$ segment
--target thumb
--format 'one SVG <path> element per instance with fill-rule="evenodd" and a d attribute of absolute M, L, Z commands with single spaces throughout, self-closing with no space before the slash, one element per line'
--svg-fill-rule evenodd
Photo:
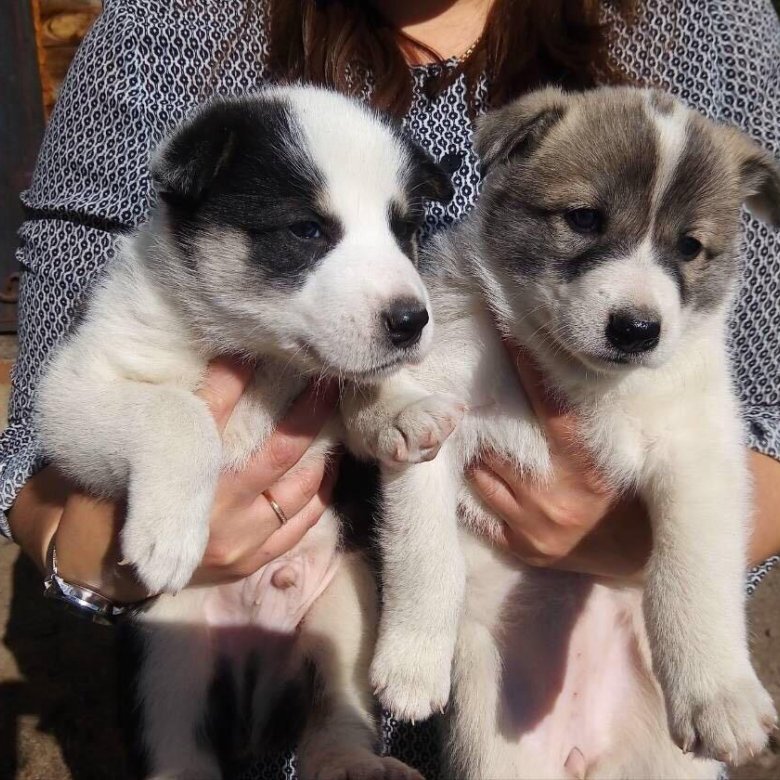
<path fill-rule="evenodd" d="M 205 401 L 214 418 L 220 433 L 224 431 L 234 409 L 248 385 L 255 367 L 234 357 L 218 357 L 209 363 L 201 386 L 195 395 Z"/>

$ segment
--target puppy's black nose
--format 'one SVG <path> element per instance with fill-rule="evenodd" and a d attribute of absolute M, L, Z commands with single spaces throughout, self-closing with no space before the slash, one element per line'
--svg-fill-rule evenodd
<path fill-rule="evenodd" d="M 655 320 L 645 319 L 635 313 L 626 312 L 611 314 L 606 330 L 607 339 L 612 346 L 625 353 L 639 353 L 649 351 L 655 348 L 658 344 L 661 330 L 661 323 Z"/>
<path fill-rule="evenodd" d="M 384 313 L 384 323 L 390 339 L 393 345 L 403 348 L 412 346 L 419 340 L 423 330 L 430 319 L 427 310 L 415 303 L 401 302 L 394 305 Z"/>

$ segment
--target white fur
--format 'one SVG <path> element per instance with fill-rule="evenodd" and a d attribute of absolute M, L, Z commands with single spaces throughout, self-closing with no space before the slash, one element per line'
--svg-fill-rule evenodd
<path fill-rule="evenodd" d="M 647 113 L 651 116 L 656 127 L 660 161 L 653 184 L 652 203 L 653 209 L 657 208 L 663 196 L 671 182 L 685 147 L 688 116 L 687 112 L 681 104 L 674 102 L 669 113 L 663 113 L 654 109 L 649 92 L 645 102 Z"/>

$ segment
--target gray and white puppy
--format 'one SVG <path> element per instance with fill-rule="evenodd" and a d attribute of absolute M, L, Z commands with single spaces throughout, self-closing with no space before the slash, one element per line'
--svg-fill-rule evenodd
<path fill-rule="evenodd" d="M 142 737 L 152 778 L 210 780 L 222 776 L 208 727 L 207 702 L 218 670 L 223 690 L 235 688 L 237 711 L 252 713 L 243 727 L 256 737 L 285 684 L 299 675 L 304 661 L 314 662 L 322 687 L 300 747 L 299 765 L 304 778 L 419 777 L 397 760 L 375 756 L 376 733 L 367 672 L 375 633 L 374 583 L 359 556 L 340 553 L 338 516 L 330 509 L 293 550 L 236 584 L 184 589 L 204 554 L 216 482 L 222 469 L 240 468 L 272 433 L 279 417 L 312 377 L 325 376 L 361 381 L 383 377 L 420 357 L 430 341 L 427 294 L 416 269 L 414 235 L 423 218 L 423 199 L 449 200 L 453 190 L 448 176 L 423 152 L 371 112 L 334 92 L 302 87 L 271 89 L 254 97 L 213 102 L 177 131 L 157 153 L 151 168 L 161 201 L 147 224 L 125 241 L 94 293 L 83 321 L 53 356 L 41 384 L 37 415 L 47 456 L 86 489 L 98 495 L 127 499 L 128 512 L 121 538 L 122 553 L 151 591 L 168 591 L 141 618 L 143 648 L 138 687 Z M 258 362 L 255 376 L 221 436 L 207 407 L 195 394 L 210 358 L 227 352 Z M 315 442 L 306 458 L 319 458 L 340 440 L 340 428 L 334 422 Z M 236 735 L 239 725 L 221 724 Z"/>
<path fill-rule="evenodd" d="M 649 91 L 607 88 L 576 96 L 552 89 L 534 93 L 486 117 L 477 128 L 476 146 L 488 174 L 475 213 L 436 245 L 426 267 L 439 268 L 427 278 L 436 329 L 433 347 L 424 361 L 355 396 L 345 419 L 354 449 L 383 461 L 383 528 L 384 602 L 371 678 L 384 704 L 400 717 L 422 720 L 445 706 L 454 687 L 448 722 L 455 776 L 474 778 L 716 778 L 719 760 L 740 762 L 761 749 L 775 721 L 775 707 L 750 666 L 744 611 L 744 576 L 750 493 L 744 438 L 726 351 L 727 319 L 739 280 L 738 247 L 741 203 L 774 225 L 780 224 L 780 171 L 772 157 L 735 129 L 711 123 L 670 97 Z M 558 396 L 578 412 L 582 435 L 608 480 L 641 496 L 651 517 L 655 546 L 643 585 L 531 570 L 478 535 L 499 535 L 501 526 L 469 489 L 462 474 L 466 465 L 487 447 L 543 483 L 552 468 L 546 440 L 520 390 L 500 333 L 530 348 Z"/>

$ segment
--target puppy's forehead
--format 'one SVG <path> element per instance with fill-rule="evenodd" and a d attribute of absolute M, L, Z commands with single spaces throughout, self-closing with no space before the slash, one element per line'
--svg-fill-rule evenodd
<path fill-rule="evenodd" d="M 723 249 L 719 244 L 727 240 L 734 228 L 741 201 L 739 174 L 736 165 L 721 142 L 713 125 L 695 113 L 678 107 L 677 112 L 683 115 L 677 122 L 682 136 L 671 153 L 667 152 L 666 175 L 656 181 L 655 213 L 661 230 L 664 226 L 682 231 L 699 231 L 709 236 L 714 244 L 713 249 Z"/>
<path fill-rule="evenodd" d="M 293 118 L 303 137 L 304 145 L 324 184 L 320 191 L 323 208 L 345 220 L 367 218 L 375 211 L 386 215 L 389 202 L 405 203 L 411 163 L 409 152 L 400 136 L 375 114 L 339 94 L 322 90 L 292 90 L 287 97 Z"/>
<path fill-rule="evenodd" d="M 713 125 L 672 97 L 656 92 L 633 90 L 606 90 L 576 101 L 561 122 L 551 130 L 540 151 L 536 168 L 544 178 L 543 185 L 554 204 L 604 206 L 624 217 L 633 211 L 635 217 L 645 216 L 644 224 L 659 219 L 681 224 L 706 223 L 705 228 L 716 229 L 717 218 L 707 219 L 706 214 L 721 216 L 732 213 L 739 203 L 737 172 L 719 140 Z M 632 220 L 638 226 L 640 219 Z"/>
<path fill-rule="evenodd" d="M 606 199 L 615 202 L 624 202 L 647 189 L 654 177 L 658 164 L 657 131 L 638 96 L 629 92 L 623 100 L 607 92 L 590 94 L 586 99 L 575 100 L 560 122 L 551 129 L 540 149 L 533 168 L 544 177 L 543 186 L 548 192 L 553 205 L 565 205 L 573 199 L 582 201 L 580 205 L 598 206 Z"/>

